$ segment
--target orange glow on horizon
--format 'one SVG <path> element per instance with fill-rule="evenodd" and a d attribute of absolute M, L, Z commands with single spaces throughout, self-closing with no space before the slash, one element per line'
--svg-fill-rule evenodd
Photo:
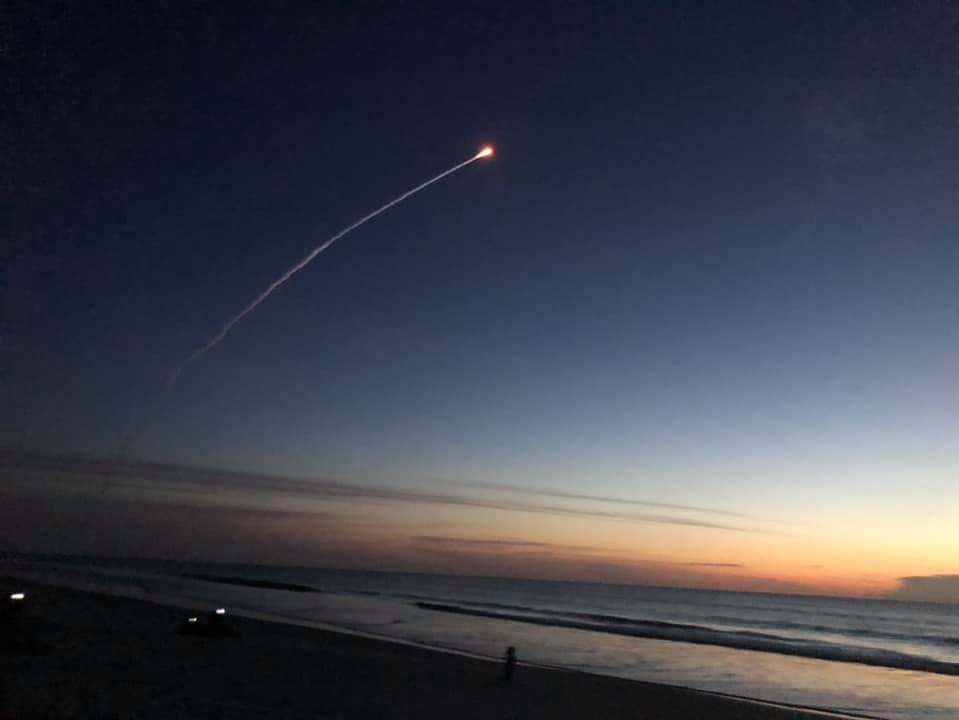
<path fill-rule="evenodd" d="M 223 561 L 242 562 L 252 555 L 264 563 L 453 574 L 739 590 L 959 602 L 959 583 L 954 566 L 956 500 L 937 498 L 938 504 L 953 512 L 929 513 L 925 498 L 893 507 L 890 501 L 817 511 L 792 499 L 791 510 L 769 502 L 717 520 L 714 510 L 678 505 L 676 511 L 637 512 L 627 501 L 546 491 L 541 501 L 504 490 L 480 488 L 469 494 L 459 486 L 336 484 L 337 493 L 328 493 L 325 485 L 278 476 L 261 475 L 255 490 L 244 485 L 219 487 L 227 471 L 181 466 L 183 482 L 171 483 L 144 468 L 141 475 L 125 467 L 112 474 L 111 495 L 125 502 L 108 506 L 116 515 L 115 537 L 135 540 L 139 548 L 153 548 L 158 534 L 176 531 L 165 552 L 180 552 L 177 537 L 192 537 L 200 526 L 204 545 L 223 547 Z M 86 464 L 40 473 L 25 461 L 2 477 L 34 493 L 20 496 L 31 517 L 43 517 L 50 499 L 75 476 L 81 481 L 91 473 Z M 66 499 L 60 522 L 67 528 L 87 529 L 86 511 Z M 257 550 L 265 528 L 276 541 Z M 40 522 L 23 524 L 43 541 Z M 6 603 L 22 601 L 23 596 L 10 587 Z"/>

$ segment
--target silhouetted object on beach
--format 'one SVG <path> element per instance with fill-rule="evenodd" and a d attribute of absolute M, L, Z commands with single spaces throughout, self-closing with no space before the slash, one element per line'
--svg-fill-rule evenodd
<path fill-rule="evenodd" d="M 184 618 L 180 626 L 180 634 L 210 637 L 221 637 L 235 634 L 226 621 L 226 612 L 224 608 L 219 608 L 212 613 L 192 614 Z"/>
<path fill-rule="evenodd" d="M 512 685 L 514 671 L 516 663 L 516 654 L 515 647 L 509 646 L 506 651 L 504 658 L 504 671 L 502 681 L 504 686 L 509 687 Z"/>
<path fill-rule="evenodd" d="M 26 594 L 22 592 L 14 592 L 7 595 L 0 606 L 0 650 L 13 651 L 25 651 L 33 648 L 33 636 L 25 616 Z"/>

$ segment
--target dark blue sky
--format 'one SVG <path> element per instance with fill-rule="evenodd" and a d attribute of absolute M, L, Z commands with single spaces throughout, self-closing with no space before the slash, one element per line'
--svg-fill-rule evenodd
<path fill-rule="evenodd" d="M 665 499 L 733 499 L 770 507 L 777 487 L 812 462 L 823 485 L 869 466 L 955 468 L 959 158 L 956 14 L 946 3 L 742 3 L 735 8 L 703 3 L 563 3 L 536 12 L 519 4 L 382 4 L 142 5 L 33 6 L 5 29 L 4 197 L 0 430 L 6 445 L 116 454 L 130 429 L 152 420 L 136 451 L 151 458 L 253 470 L 392 482 L 497 481 L 572 489 L 595 483 L 613 492 L 656 490 Z M 494 161 L 465 169 L 342 241 L 247 318 L 222 345 L 193 365 L 169 393 L 162 390 L 164 374 L 308 249 L 377 205 L 474 152 L 487 140 L 498 147 Z"/>

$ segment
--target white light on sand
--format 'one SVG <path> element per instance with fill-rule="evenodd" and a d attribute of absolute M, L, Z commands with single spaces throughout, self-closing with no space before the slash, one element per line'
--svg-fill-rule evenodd
<path fill-rule="evenodd" d="M 19 592 L 17 593 L 12 593 L 8 598 L 12 601 L 21 601 L 25 599 L 25 593 Z"/>
<path fill-rule="evenodd" d="M 189 617 L 188 620 L 189 623 L 194 623 L 198 622 L 198 618 L 196 617 Z"/>
<path fill-rule="evenodd" d="M 219 608 L 214 612 L 218 615 L 225 615 L 227 611 L 223 608 Z"/>

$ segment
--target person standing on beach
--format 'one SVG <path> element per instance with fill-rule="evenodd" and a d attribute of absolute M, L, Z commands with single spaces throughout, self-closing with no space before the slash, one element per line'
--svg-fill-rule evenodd
<path fill-rule="evenodd" d="M 516 662 L 516 654 L 514 646 L 509 646 L 506 651 L 504 659 L 504 666 L 503 685 L 509 688 L 512 684 L 514 670 Z"/>

